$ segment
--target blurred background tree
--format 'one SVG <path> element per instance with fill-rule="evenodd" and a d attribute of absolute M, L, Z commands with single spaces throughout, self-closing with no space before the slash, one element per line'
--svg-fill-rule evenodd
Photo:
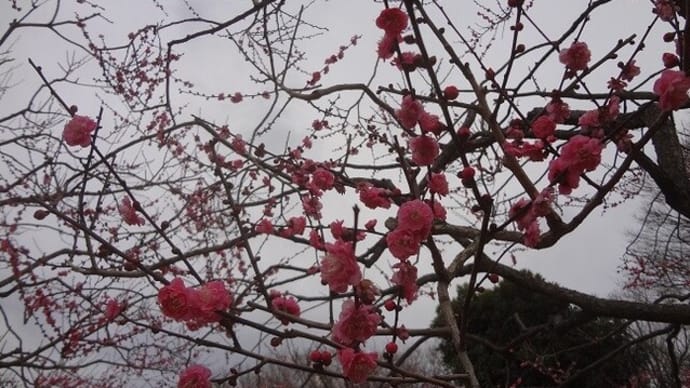
<path fill-rule="evenodd" d="M 631 336 L 625 323 L 619 320 L 603 318 L 591 318 L 566 302 L 519 287 L 504 279 L 498 283 L 495 288 L 484 290 L 473 299 L 472 313 L 467 323 L 468 340 L 468 353 L 475 362 L 477 375 L 483 387 L 523 386 L 536 387 L 576 384 L 577 386 L 600 387 L 626 386 L 631 379 L 636 380 L 641 371 L 639 366 L 647 360 L 647 350 L 639 346 L 630 347 Z M 459 371 L 458 359 L 448 340 L 441 342 L 439 348 L 448 367 Z M 457 296 L 452 303 L 456 315 L 461 311 L 468 286 L 464 284 L 457 289 Z M 437 316 L 433 325 L 438 325 L 441 318 Z M 543 280 L 539 275 L 529 275 Z"/>

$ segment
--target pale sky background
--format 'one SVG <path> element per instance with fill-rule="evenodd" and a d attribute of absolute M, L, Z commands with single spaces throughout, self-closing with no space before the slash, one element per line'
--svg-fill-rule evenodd
<path fill-rule="evenodd" d="M 641 209 L 641 201 L 629 200 L 613 208 L 597 210 L 574 232 L 564 238 L 554 247 L 545 250 L 516 252 L 518 267 L 540 272 L 547 280 L 588 293 L 604 297 L 620 289 L 622 278 L 618 271 L 628 238 L 626 232 L 636 230 L 634 215 Z M 375 58 L 376 43 L 382 34 L 374 25 L 374 20 L 383 5 L 364 0 L 332 0 L 318 2 L 307 11 L 305 18 L 330 30 L 303 43 L 309 59 L 303 67 L 308 71 L 320 70 L 324 58 L 337 51 L 339 45 L 346 44 L 352 35 L 363 35 L 358 45 L 347 50 L 343 61 L 331 67 L 331 72 L 322 78 L 322 86 L 351 82 L 362 82 L 369 78 Z M 231 47 L 225 48 L 218 39 L 200 39 L 184 46 L 185 57 L 177 64 L 178 70 L 198 88 L 210 93 L 239 91 L 260 93 L 263 89 L 247 80 L 248 65 Z M 27 65 L 29 57 L 41 65 L 48 75 L 59 74 L 59 66 L 72 56 L 81 57 L 82 53 L 68 46 L 48 31 L 27 30 L 12 36 L 11 41 L 16 70 L 12 73 L 15 86 L 0 107 L 0 115 L 24 106 L 28 93 L 32 93 L 39 81 Z M 642 32 L 651 19 L 651 2 L 642 0 L 615 0 L 595 14 L 582 37 L 589 45 L 596 60 L 618 40 Z M 112 44 L 125 42 L 128 33 L 137 27 L 162 20 L 190 17 L 187 7 L 179 1 L 162 1 L 169 15 L 162 15 L 149 0 L 126 0 L 108 5 L 107 14 L 111 24 L 104 21 L 93 22 Z M 199 115 L 218 122 L 229 122 L 231 130 L 241 132 L 256 125 L 256 118 L 266 107 L 260 98 L 250 104 L 231 104 L 176 96 L 178 103 L 190 101 L 185 113 Z M 561 32 L 588 2 L 583 0 L 543 0 L 536 3 L 530 14 L 547 34 Z M 268 138 L 267 147 L 280 150 L 288 133 L 294 146 L 306 135 L 312 120 L 318 117 L 313 110 L 294 104 L 275 126 L 276 136 Z M 250 6 L 250 1 L 190 0 L 201 16 L 223 20 Z M 402 312 L 408 327 L 425 327 L 435 315 L 435 304 L 421 300 Z M 331 221 L 331 216 L 351 220 L 350 209 L 354 202 L 352 194 L 341 199 L 329 194 L 324 199 L 324 220 Z M 66 95 L 72 101 L 78 101 L 81 113 L 96 115 L 99 105 L 92 93 L 104 94 L 96 89 L 70 88 Z M 446 2 L 447 11 L 458 18 L 458 25 L 476 23 L 476 7 L 467 0 Z M 673 50 L 671 43 L 662 49 L 651 46 L 636 58 L 644 74 L 661 68 L 660 53 Z M 487 63 L 503 64 L 507 50 L 500 48 L 510 41 L 511 30 L 500 33 L 487 58 Z M 389 69 L 390 63 L 379 64 L 379 71 L 373 87 L 399 81 L 399 75 Z M 553 74 L 543 73 L 539 79 L 545 89 L 553 89 L 563 67 L 556 64 L 557 56 L 551 56 Z M 327 158 L 339 144 L 328 144 L 304 154 L 313 159 Z M 83 16 L 89 12 L 89 6 L 64 2 L 61 14 L 70 15 L 76 10 Z M 167 31 L 164 36 L 169 39 L 179 38 L 199 27 L 189 25 Z M 588 79 L 601 90 L 613 71 L 599 71 Z M 6 26 L 15 13 L 9 10 L 8 1 L 0 4 L 0 26 Z M 279 242 L 264 247 L 263 257 L 284 255 Z M 306 73 L 286 80 L 289 86 L 302 87 L 309 78 Z M 80 81 L 87 84 L 98 74 L 89 63 Z M 655 27 L 647 44 L 662 44 L 661 36 L 665 31 Z M 519 63 L 515 73 L 524 72 L 529 63 Z M 41 244 L 60 246 L 63 242 L 41 240 Z M 45 20 L 46 12 L 35 16 L 34 21 Z M 458 87 L 464 86 L 456 73 L 450 78 L 457 80 Z M 651 91 L 650 82 L 642 90 Z M 458 279 L 455 284 L 465 283 L 466 279 Z M 382 270 L 391 271 L 383 262 Z M 591 109 L 590 105 L 573 108 Z M 533 33 L 526 27 L 526 37 Z M 70 94 L 77 89 L 80 94 Z"/>

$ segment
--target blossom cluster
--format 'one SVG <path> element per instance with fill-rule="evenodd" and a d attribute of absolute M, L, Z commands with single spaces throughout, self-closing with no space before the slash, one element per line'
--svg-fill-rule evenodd
<path fill-rule="evenodd" d="M 220 321 L 222 317 L 218 312 L 228 310 L 232 304 L 232 297 L 222 281 L 211 281 L 206 283 L 199 288 L 190 288 L 185 286 L 184 281 L 180 278 L 175 278 L 170 283 L 159 290 L 157 299 L 162 311 L 164 315 L 177 321 L 184 321 L 191 330 L 195 330 L 205 325 Z"/>
<path fill-rule="evenodd" d="M 401 260 L 404 260 L 418 253 L 422 243 L 429 236 L 434 218 L 434 213 L 431 207 L 422 200 L 418 199 L 406 202 L 400 206 L 397 216 L 397 225 L 395 229 L 386 235 L 386 240 L 388 248 L 393 256 Z"/>
<path fill-rule="evenodd" d="M 430 235 L 434 218 L 445 218 L 445 211 L 439 202 L 434 201 L 430 203 L 417 199 L 403 203 L 398 210 L 396 228 L 387 234 L 386 239 L 388 248 L 392 255 L 401 261 L 392 266 L 396 270 L 391 278 L 391 282 L 399 287 L 401 296 L 405 298 L 409 305 L 417 298 L 417 268 L 409 262 L 408 258 L 418 254 L 422 244 Z M 442 177 L 432 175 L 430 186 L 437 186 L 431 190 L 441 194 L 447 192 L 447 182 Z M 434 184 L 433 179 L 438 180 Z"/>
<path fill-rule="evenodd" d="M 558 183 L 558 189 L 561 194 L 570 194 L 573 190 L 579 186 L 580 176 L 586 171 L 593 171 L 599 164 L 601 160 L 602 144 L 600 139 L 583 135 L 574 135 L 562 148 L 560 156 L 552 161 L 549 166 L 548 178 L 551 183 Z"/>
<path fill-rule="evenodd" d="M 145 221 L 144 218 L 138 215 L 135 207 L 129 197 L 124 197 L 118 206 L 118 210 L 124 222 L 129 225 L 144 225 Z"/>
<path fill-rule="evenodd" d="M 351 241 L 343 241 L 348 230 L 342 227 L 342 222 L 331 223 L 331 232 L 336 238 L 335 242 L 323 244 L 327 254 L 321 261 L 320 269 L 322 282 L 329 286 L 330 292 L 345 293 L 351 285 L 355 289 L 356 300 L 349 299 L 343 302 L 338 320 L 332 327 L 332 336 L 333 340 L 346 347 L 338 351 L 338 359 L 341 364 L 344 376 L 356 383 L 360 383 L 366 380 L 376 367 L 377 353 L 365 353 L 359 349 L 359 345 L 374 335 L 382 319 L 377 310 L 372 305 L 376 298 L 378 291 L 372 282 L 363 278 L 354 253 L 354 247 Z M 273 299 L 273 307 L 279 309 L 292 307 L 297 307 L 297 313 L 287 311 L 294 315 L 299 315 L 299 308 L 288 300 L 277 297 Z M 349 233 L 351 239 L 358 239 L 356 235 Z M 317 361 L 323 361 L 321 357 L 317 357 Z"/>
<path fill-rule="evenodd" d="M 301 310 L 295 298 L 283 295 L 279 293 L 271 293 L 271 305 L 273 309 L 282 312 L 290 314 L 299 318 Z M 283 325 L 286 325 L 291 321 L 287 318 L 281 316 L 279 319 Z"/>
<path fill-rule="evenodd" d="M 338 350 L 337 355 L 343 371 L 343 375 L 353 382 L 358 383 L 364 382 L 376 367 L 378 357 L 376 353 L 365 353 L 359 345 L 373 336 L 382 320 L 381 316 L 372 304 L 376 293 L 378 293 L 372 282 L 364 279 L 356 287 L 356 293 L 358 297 L 355 301 L 350 299 L 343 302 L 338 320 L 332 327 L 332 339 L 345 347 Z"/>
<path fill-rule="evenodd" d="M 530 201 L 524 198 L 513 204 L 509 212 L 509 216 L 514 219 L 518 227 L 518 230 L 523 231 L 524 236 L 523 241 L 528 247 L 534 247 L 538 244 L 540 235 L 539 218 L 548 215 L 551 210 L 550 205 L 553 200 L 553 192 L 552 188 L 547 188 L 540 193 L 534 200 Z"/>
<path fill-rule="evenodd" d="M 411 95 L 405 95 L 401 103 L 400 109 L 396 110 L 396 117 L 404 129 L 410 130 L 419 124 L 421 129 L 424 134 L 432 134 L 438 136 L 442 133 L 444 126 L 437 115 L 431 114 L 427 112 L 422 104 Z M 438 148 L 437 143 L 435 148 Z"/>
<path fill-rule="evenodd" d="M 377 27 L 384 30 L 384 36 L 380 41 L 378 45 L 378 56 L 383 59 L 387 59 L 393 56 L 396 46 L 402 39 L 401 33 L 408 27 L 408 16 L 401 10 L 397 8 L 387 8 L 380 13 L 376 20 Z"/>
<path fill-rule="evenodd" d="M 360 201 L 367 207 L 371 209 L 382 208 L 386 209 L 390 208 L 392 202 L 391 201 L 390 197 L 393 193 L 386 189 L 375 187 L 371 184 L 367 183 L 358 185 L 359 197 Z"/>

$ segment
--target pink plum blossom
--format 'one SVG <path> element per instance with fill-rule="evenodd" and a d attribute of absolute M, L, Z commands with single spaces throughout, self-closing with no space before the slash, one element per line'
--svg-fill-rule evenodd
<path fill-rule="evenodd" d="M 416 125 L 424 111 L 422 104 L 418 101 L 414 99 L 411 95 L 406 95 L 403 99 L 400 109 L 396 111 L 396 116 L 403 128 L 408 129 L 412 129 Z"/>
<path fill-rule="evenodd" d="M 441 196 L 449 195 L 449 188 L 448 183 L 446 179 L 445 174 L 441 173 L 432 173 L 430 177 L 428 182 L 429 188 L 432 193 L 437 194 Z"/>
<path fill-rule="evenodd" d="M 562 148 L 560 157 L 552 161 L 549 166 L 548 177 L 551 183 L 559 182 L 559 192 L 562 194 L 569 194 L 573 189 L 578 187 L 580 175 L 586 171 L 592 171 L 599 165 L 601 158 L 602 145 L 599 139 L 594 138 L 582 135 L 575 135 Z"/>
<path fill-rule="evenodd" d="M 371 209 L 375 209 L 379 207 L 387 209 L 391 207 L 391 201 L 388 196 L 388 190 L 387 190 L 372 186 L 371 184 L 362 184 L 358 186 L 359 196 L 360 201 L 367 207 Z"/>
<path fill-rule="evenodd" d="M 120 313 L 125 309 L 125 305 L 119 302 L 115 299 L 109 299 L 106 304 L 105 315 L 105 319 L 107 322 L 111 322 L 115 320 Z"/>
<path fill-rule="evenodd" d="M 176 320 L 184 320 L 191 319 L 194 315 L 197 304 L 196 299 L 198 295 L 184 285 L 184 281 L 180 278 L 175 278 L 170 283 L 159 290 L 157 298 L 159 304 L 164 315 Z"/>
<path fill-rule="evenodd" d="M 354 249 L 352 243 L 339 240 L 332 244 L 326 244 L 327 255 L 321 261 L 321 277 L 323 282 L 329 285 L 330 290 L 334 292 L 341 293 L 345 293 L 350 285 L 356 285 L 361 279 L 361 272 L 354 253 Z"/>
<path fill-rule="evenodd" d="M 436 140 L 429 136 L 423 135 L 421 136 L 417 136 L 409 140 L 409 145 L 412 155 L 412 161 L 419 166 L 425 166 L 433 164 L 439 154 L 439 146 Z"/>
<path fill-rule="evenodd" d="M 539 116 L 532 124 L 532 130 L 535 136 L 542 139 L 546 139 L 550 138 L 554 135 L 556 127 L 556 123 L 548 116 Z"/>
<path fill-rule="evenodd" d="M 563 124 L 570 114 L 570 109 L 566 103 L 558 97 L 554 97 L 546 106 L 546 112 L 551 119 L 557 124 Z"/>
<path fill-rule="evenodd" d="M 378 326 L 381 321 L 381 316 L 374 310 L 373 306 L 361 304 L 357 305 L 353 300 L 346 300 L 342 305 L 341 312 L 338 320 L 334 325 L 332 330 L 333 338 L 336 342 L 347 346 L 351 346 L 358 342 L 364 342 L 375 334 Z"/>
<path fill-rule="evenodd" d="M 211 371 L 204 366 L 195 364 L 188 367 L 180 374 L 178 383 L 177 388 L 211 388 L 212 386 L 210 379 L 211 375 Z"/>
<path fill-rule="evenodd" d="M 88 147 L 92 142 L 91 133 L 96 129 L 97 123 L 89 117 L 76 115 L 65 125 L 63 132 L 63 138 L 69 146 L 75 146 Z"/>
<path fill-rule="evenodd" d="M 269 234 L 273 233 L 273 225 L 270 219 L 264 218 L 255 226 L 255 232 L 265 234 Z"/>
<path fill-rule="evenodd" d="M 527 157 L 531 161 L 542 161 L 545 157 L 544 143 L 540 140 L 532 142 L 516 140 L 515 141 L 503 143 L 503 148 L 506 154 L 516 157 Z"/>
<path fill-rule="evenodd" d="M 382 10 L 376 20 L 376 26 L 379 28 L 384 30 L 386 35 L 398 35 L 408 26 L 408 17 L 406 13 L 397 8 L 388 8 L 383 10 Z"/>
<path fill-rule="evenodd" d="M 514 219 L 518 227 L 518 230 L 523 231 L 523 242 L 530 247 L 534 247 L 538 245 L 540 234 L 539 217 L 544 217 L 552 211 L 550 205 L 553 199 L 553 188 L 547 188 L 540 193 L 532 202 L 524 198 L 514 203 L 509 212 L 509 216 Z"/>
<path fill-rule="evenodd" d="M 306 228 L 306 218 L 303 216 L 296 216 L 289 219 L 288 218 L 287 227 L 281 230 L 280 235 L 284 237 L 290 237 L 303 234 Z"/>
<path fill-rule="evenodd" d="M 441 123 L 437 115 L 430 114 L 426 112 L 422 112 L 418 120 L 420 127 L 424 133 L 432 133 L 436 136 L 440 136 L 443 131 L 444 127 Z"/>
<path fill-rule="evenodd" d="M 372 353 L 356 352 L 351 348 L 344 348 L 337 351 L 338 358 L 343 370 L 343 375 L 356 384 L 364 383 L 372 372 L 376 369 L 378 356 L 377 353 Z"/>
<path fill-rule="evenodd" d="M 622 67 L 621 74 L 621 78 L 624 80 L 628 81 L 632 81 L 634 77 L 635 77 L 640 74 L 640 69 L 635 63 L 637 62 L 634 60 L 632 60 L 626 64 Z"/>
<path fill-rule="evenodd" d="M 129 197 L 124 197 L 118 207 L 118 210 L 124 222 L 130 225 L 144 225 L 145 221 L 144 218 L 137 215 L 137 212 L 131 201 Z"/>
<path fill-rule="evenodd" d="M 408 201 L 401 205 L 398 211 L 397 218 L 398 223 L 397 228 L 412 231 L 419 235 L 421 240 L 426 239 L 430 233 L 434 217 L 433 212 L 429 205 L 422 201 L 417 199 L 417 200 Z"/>
<path fill-rule="evenodd" d="M 201 286 L 198 290 L 193 290 L 198 295 L 193 299 L 196 303 L 194 321 L 198 324 L 202 325 L 207 323 L 218 322 L 222 318 L 216 311 L 225 311 L 229 309 L 232 303 L 232 299 L 231 295 L 226 288 L 224 282 L 220 281 L 210 281 Z"/>
<path fill-rule="evenodd" d="M 681 108 L 688 100 L 688 89 L 690 89 L 690 77 L 687 77 L 683 71 L 665 70 L 662 73 L 660 78 L 655 81 L 653 88 L 654 93 L 659 95 L 659 105 L 662 110 L 669 111 Z"/>
<path fill-rule="evenodd" d="M 377 54 L 379 58 L 384 60 L 392 57 L 395 51 L 395 47 L 400 40 L 401 39 L 399 35 L 393 35 L 385 34 L 382 38 L 378 43 L 377 50 Z"/>
<path fill-rule="evenodd" d="M 323 190 L 331 190 L 334 186 L 335 180 L 335 176 L 329 171 L 321 167 L 319 167 L 313 172 L 312 177 L 311 184 L 317 188 Z"/>
<path fill-rule="evenodd" d="M 293 315 L 299 317 L 301 312 L 301 310 L 295 298 L 286 296 L 277 296 L 272 299 L 271 304 L 273 309 Z M 280 318 L 282 324 L 287 325 L 290 321 L 286 318 Z"/>
<path fill-rule="evenodd" d="M 435 200 L 429 200 L 425 201 L 432 209 L 434 216 L 435 219 L 443 220 L 444 221 L 446 220 L 447 212 L 445 208 L 439 201 Z"/>
<path fill-rule="evenodd" d="M 401 261 L 392 267 L 398 270 L 393 275 L 391 279 L 392 283 L 397 285 L 400 287 L 402 296 L 405 298 L 408 304 L 412 303 L 417 297 L 418 286 L 417 285 L 417 268 L 407 261 Z"/>
<path fill-rule="evenodd" d="M 386 240 L 387 246 L 393 256 L 401 260 L 404 260 L 411 256 L 416 255 L 419 251 L 421 244 L 419 236 L 415 233 L 413 231 L 401 228 L 397 228 L 386 235 Z"/>
<path fill-rule="evenodd" d="M 559 58 L 560 62 L 566 65 L 567 68 L 573 71 L 583 70 L 587 68 L 588 63 L 591 58 L 591 53 L 586 43 L 582 42 L 575 42 L 568 48 L 560 51 Z"/>
<path fill-rule="evenodd" d="M 668 0 L 655 0 L 655 5 L 654 12 L 658 15 L 661 20 L 666 21 L 672 21 L 674 17 L 676 9 L 675 5 L 672 1 Z"/>

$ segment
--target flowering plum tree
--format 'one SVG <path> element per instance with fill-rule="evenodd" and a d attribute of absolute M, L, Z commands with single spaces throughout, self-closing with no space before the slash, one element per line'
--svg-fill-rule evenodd
<path fill-rule="evenodd" d="M 639 1 L 634 22 L 600 33 L 612 18 L 631 13 L 629 1 L 558 2 L 510 0 L 493 3 L 402 0 L 331 2 L 268 0 L 247 2 L 196 1 L 6 1 L 0 13 L 12 19 L 0 40 L 0 99 L 0 204 L 2 211 L 0 250 L 0 290 L 4 331 L 0 352 L 1 380 L 25 386 L 120 386 L 145 380 L 161 386 L 210 387 L 212 383 L 232 385 L 269 364 L 354 383 L 422 384 L 478 387 L 477 366 L 468 354 L 467 328 L 475 294 L 500 277 L 530 291 L 576 306 L 579 313 L 562 326 L 575 329 L 590 318 L 658 322 L 666 328 L 631 340 L 626 349 L 690 323 L 690 307 L 680 298 L 665 298 L 662 304 L 609 299 L 568 289 L 516 270 L 504 258 L 518 259 L 527 251 L 546 251 L 579 232 L 597 210 L 635 197 L 634 180 L 647 172 L 675 212 L 690 216 L 690 182 L 678 140 L 674 114 L 688 106 L 690 51 L 686 2 L 669 0 Z M 429 376 L 405 367 L 405 360 L 421 343 L 436 336 L 450 339 L 463 373 Z M 460 281 L 469 283 L 458 318 L 451 307 L 450 292 Z M 311 357 L 302 361 L 281 357 L 281 348 L 301 345 Z M 601 364 L 601 359 L 590 364 L 562 366 L 561 379 Z M 432 329 L 430 309 L 438 308 L 443 324 Z M 529 359 L 524 368 L 540 368 L 539 359 Z M 552 257 L 566 264 L 575 258 Z"/>

